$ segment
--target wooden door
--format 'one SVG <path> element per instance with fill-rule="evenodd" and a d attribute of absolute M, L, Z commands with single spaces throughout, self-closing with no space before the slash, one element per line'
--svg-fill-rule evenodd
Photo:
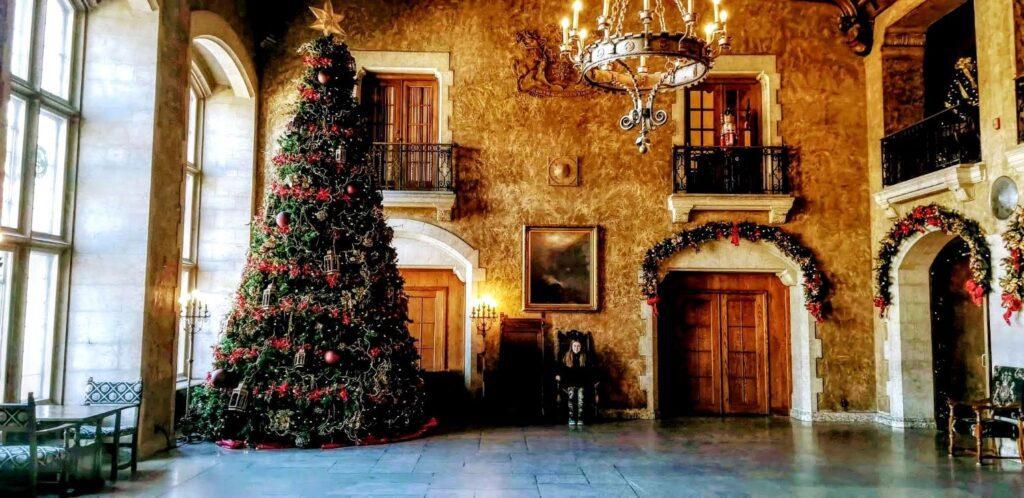
<path fill-rule="evenodd" d="M 788 414 L 790 401 L 789 322 L 785 288 L 774 275 L 688 273 L 669 275 L 663 285 L 659 317 L 659 409 L 664 415 L 691 414 Z"/>
<path fill-rule="evenodd" d="M 721 340 L 722 384 L 723 396 L 722 411 L 727 414 L 768 414 L 767 363 L 767 340 L 765 314 L 765 294 L 719 294 L 721 306 L 719 322 L 721 326 L 718 336 Z"/>
<path fill-rule="evenodd" d="M 410 334 L 416 341 L 416 347 L 420 354 L 422 368 L 429 372 L 446 370 L 446 356 L 447 330 L 446 324 L 447 298 L 447 288 L 413 288 L 407 290 L 408 300 L 408 313 L 410 321 L 408 328 Z"/>
<path fill-rule="evenodd" d="M 679 353 L 681 359 L 672 377 L 680 380 L 678 387 L 684 410 L 702 413 L 716 413 L 721 411 L 721 381 L 720 342 L 717 336 L 720 328 L 719 320 L 720 296 L 716 294 L 694 294 L 683 301 L 681 325 L 673 330 L 675 336 L 673 341 Z"/>
<path fill-rule="evenodd" d="M 465 286 L 452 270 L 401 268 L 400 272 L 405 282 L 404 288 L 409 300 L 408 314 L 411 321 L 408 327 L 411 335 L 417 340 L 417 347 L 421 354 L 423 368 L 429 372 L 459 372 L 463 371 L 465 323 Z"/>
<path fill-rule="evenodd" d="M 436 183 L 437 152 L 434 146 L 438 142 L 437 131 L 438 115 L 437 110 L 438 86 L 436 78 L 430 75 L 406 74 L 368 74 L 363 81 L 363 99 L 368 103 L 371 120 L 372 135 L 374 142 L 389 144 L 387 154 L 386 181 L 398 188 L 429 189 Z"/>

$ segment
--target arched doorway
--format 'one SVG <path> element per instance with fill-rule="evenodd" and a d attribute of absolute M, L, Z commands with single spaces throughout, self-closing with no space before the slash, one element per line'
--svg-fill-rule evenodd
<path fill-rule="evenodd" d="M 396 218 L 387 220 L 394 233 L 393 243 L 398 255 L 398 265 L 403 274 L 421 273 L 416 278 L 423 278 L 414 284 L 417 290 L 411 301 L 411 311 L 420 313 L 422 322 L 430 321 L 423 318 L 424 305 L 429 305 L 433 309 L 438 309 L 437 290 L 449 286 L 436 283 L 446 271 L 462 286 L 462 299 L 456 310 L 448 307 L 451 313 L 461 313 L 460 319 L 448 323 L 459 323 L 460 330 L 449 330 L 449 340 L 462 347 L 458 359 L 448 362 L 450 370 L 462 372 L 465 387 L 472 392 L 482 385 L 481 372 L 477 371 L 475 359 L 477 352 L 482 351 L 481 339 L 473 331 L 472 322 L 469 317 L 479 284 L 486 279 L 486 271 L 479 266 L 479 252 L 455 234 L 435 225 L 417 220 Z M 458 298 L 451 293 L 446 293 L 443 297 L 447 303 Z"/>
<path fill-rule="evenodd" d="M 788 337 L 788 349 L 783 353 L 787 356 L 790 382 L 788 405 L 788 415 L 799 420 L 812 421 L 817 413 L 817 395 L 822 391 L 822 382 L 814 366 L 821 353 L 821 340 L 815 337 L 815 318 L 806 310 L 806 300 L 801 284 L 801 274 L 799 266 L 771 244 L 742 240 L 736 248 L 727 240 L 717 240 L 702 245 L 699 251 L 683 251 L 663 262 L 661 269 L 667 276 L 677 271 L 682 273 L 751 274 L 774 278 L 783 289 L 782 297 L 790 313 L 783 328 Z M 640 381 L 648 394 L 648 416 L 662 416 L 661 383 L 664 373 L 659 347 L 663 330 L 651 306 L 644 300 L 640 305 L 645 332 L 640 339 L 640 349 L 646 361 L 646 370 Z"/>
<path fill-rule="evenodd" d="M 888 337 L 884 344 L 884 358 L 888 364 L 887 393 L 889 397 L 888 423 L 897 427 L 935 427 L 945 420 L 945 397 L 967 400 L 988 396 L 988 333 L 986 308 L 973 303 L 964 289 L 965 282 L 970 279 L 968 243 L 957 236 L 934 230 L 917 234 L 907 240 L 895 259 L 891 293 L 894 301 L 887 312 L 886 325 Z"/>
<path fill-rule="evenodd" d="M 965 241 L 958 237 L 950 241 L 940 250 L 930 269 L 930 297 L 934 390 L 934 411 L 937 427 L 941 429 L 947 427 L 948 413 L 947 400 L 971 401 L 988 397 L 988 336 L 984 309 L 974 304 L 964 287 L 971 276 L 969 262 L 969 249 Z"/>

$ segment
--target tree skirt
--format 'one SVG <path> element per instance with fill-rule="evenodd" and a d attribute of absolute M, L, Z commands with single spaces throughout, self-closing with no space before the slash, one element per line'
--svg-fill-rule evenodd
<path fill-rule="evenodd" d="M 438 422 L 436 418 L 431 418 L 421 427 L 417 430 L 411 433 L 391 438 L 385 438 L 369 437 L 355 443 L 326 443 L 321 445 L 320 449 L 324 450 L 341 448 L 351 446 L 367 446 L 393 443 L 417 439 L 424 436 L 438 426 Z M 223 448 L 233 450 L 244 449 L 248 446 L 244 441 L 231 439 L 223 439 L 215 442 L 215 444 Z M 291 446 L 275 443 L 258 443 L 255 448 L 262 450 L 282 449 L 291 447 Z"/>

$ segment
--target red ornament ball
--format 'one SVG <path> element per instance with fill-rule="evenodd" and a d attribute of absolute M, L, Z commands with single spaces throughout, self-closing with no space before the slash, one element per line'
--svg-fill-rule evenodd
<path fill-rule="evenodd" d="M 287 229 L 290 224 L 290 217 L 289 213 L 282 211 L 277 214 L 275 219 L 277 226 L 281 229 Z"/>
<path fill-rule="evenodd" d="M 331 75 L 323 71 L 319 71 L 317 75 L 317 78 L 320 84 L 326 85 L 331 79 Z"/>
<path fill-rule="evenodd" d="M 341 356 L 336 352 L 332 350 L 330 350 L 324 353 L 324 361 L 329 365 L 334 365 L 341 361 Z"/>
<path fill-rule="evenodd" d="M 360 189 L 358 185 L 356 184 L 349 184 L 346 188 L 346 192 L 350 195 L 356 195 L 359 193 Z"/>

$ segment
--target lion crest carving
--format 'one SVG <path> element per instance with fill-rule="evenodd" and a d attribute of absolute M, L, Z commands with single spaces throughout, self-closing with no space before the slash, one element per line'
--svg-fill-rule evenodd
<path fill-rule="evenodd" d="M 520 49 L 520 55 L 512 59 L 512 69 L 516 77 L 517 91 L 538 97 L 578 97 L 596 95 L 599 91 L 586 85 L 582 80 L 581 75 L 570 61 L 560 55 L 559 45 L 553 36 L 547 36 L 536 30 L 522 30 L 516 33 L 516 43 Z"/>

